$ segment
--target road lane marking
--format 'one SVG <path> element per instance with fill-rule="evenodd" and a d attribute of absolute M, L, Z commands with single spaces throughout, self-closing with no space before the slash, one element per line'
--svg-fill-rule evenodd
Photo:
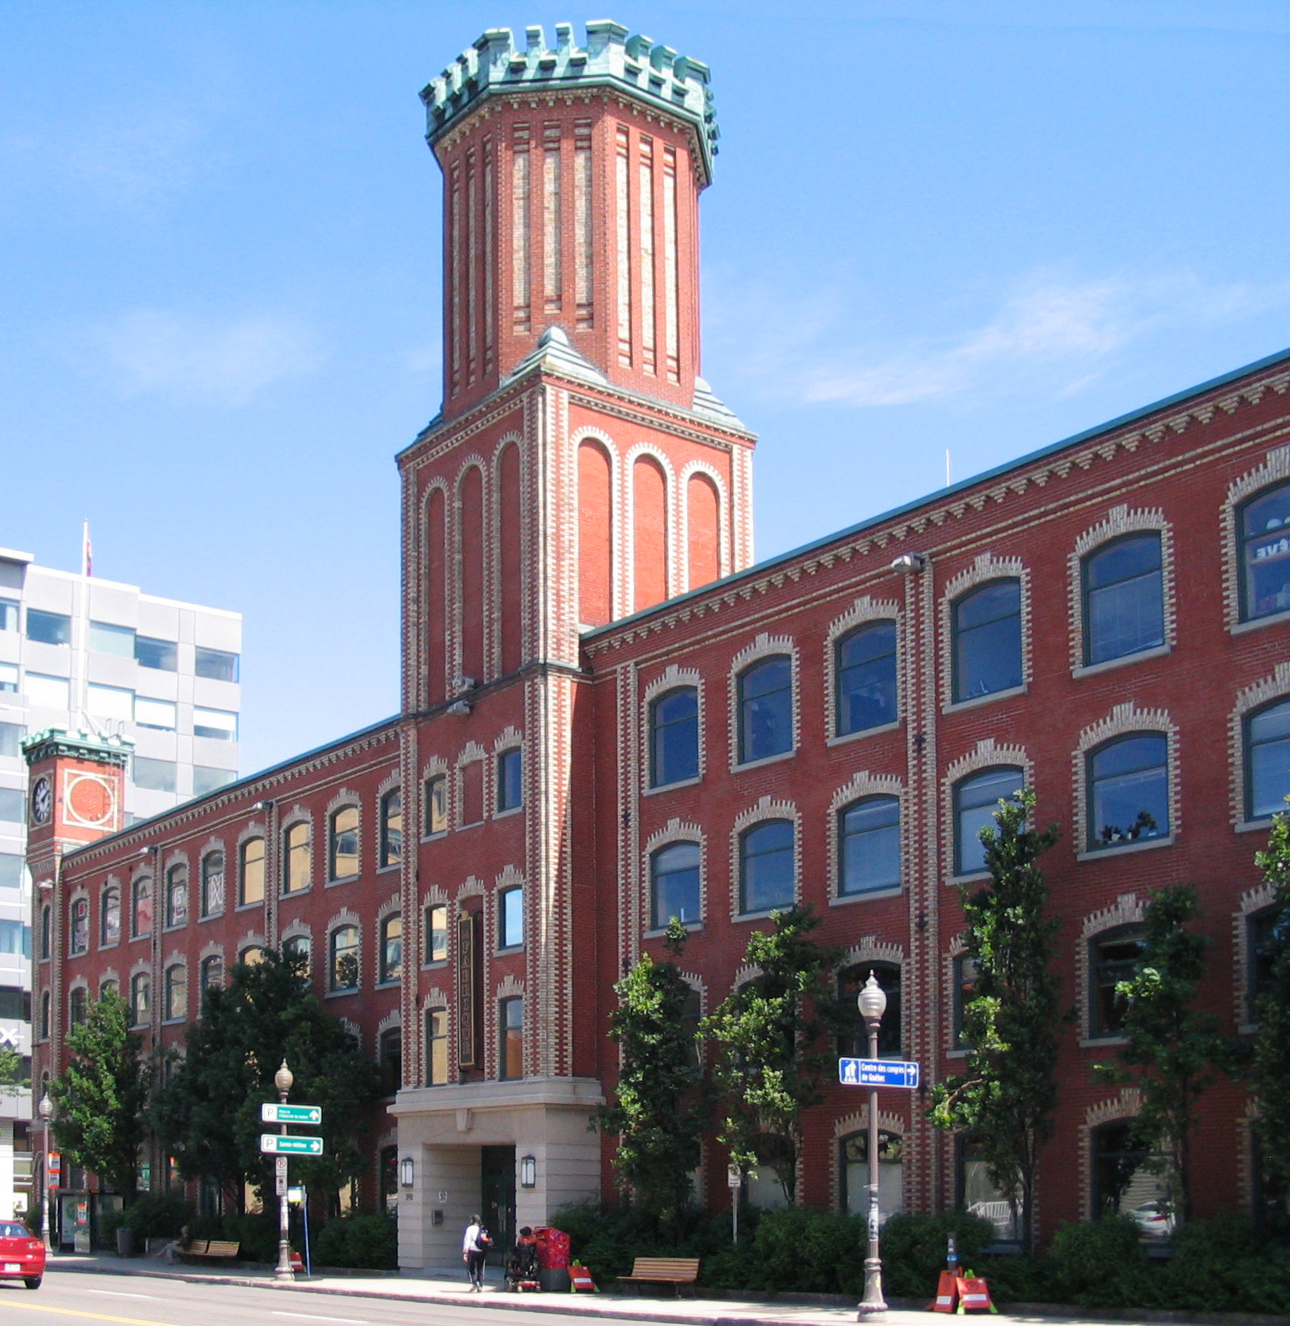
<path fill-rule="evenodd" d="M 83 1310 L 47 1306 L 14 1300 L 10 1301 L 6 1298 L 4 1307 L 107 1322 L 118 1323 L 124 1326 L 176 1326 L 171 1323 L 91 1312 Z"/>
<path fill-rule="evenodd" d="M 158 1296 L 132 1293 L 121 1291 L 107 1291 L 90 1289 L 84 1292 L 91 1294 L 139 1299 L 154 1299 Z"/>
<path fill-rule="evenodd" d="M 353 1319 L 274 1310 L 271 1315 L 305 1320 L 338 1323 L 343 1323 L 347 1326 L 368 1326 L 368 1322 L 364 1319 Z"/>

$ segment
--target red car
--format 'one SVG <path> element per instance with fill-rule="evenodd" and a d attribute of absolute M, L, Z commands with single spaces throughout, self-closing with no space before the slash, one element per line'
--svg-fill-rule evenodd
<path fill-rule="evenodd" d="M 22 1223 L 0 1221 L 0 1279 L 23 1278 L 28 1289 L 36 1290 L 41 1285 L 47 1255 L 41 1239 L 33 1237 Z"/>

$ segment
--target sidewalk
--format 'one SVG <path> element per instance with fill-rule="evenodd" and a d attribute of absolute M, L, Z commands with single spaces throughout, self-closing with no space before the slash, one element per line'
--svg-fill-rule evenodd
<path fill-rule="evenodd" d="M 292 1284 L 277 1285 L 271 1267 L 240 1267 L 229 1271 L 198 1266 L 168 1266 L 154 1258 L 64 1254 L 49 1259 L 48 1275 L 74 1272 L 145 1277 L 273 1289 L 288 1293 L 320 1294 L 442 1304 L 486 1311 L 495 1308 L 624 1321 L 675 1323 L 679 1326 L 840 1326 L 857 1321 L 856 1305 L 821 1302 L 754 1301 L 701 1296 L 695 1299 L 639 1298 L 616 1294 L 516 1294 L 503 1291 L 499 1270 L 490 1268 L 484 1294 L 471 1295 L 461 1267 L 369 1276 L 364 1274 L 300 1277 Z M 1048 1321 L 1060 1326 L 1076 1326 L 1080 1323 L 1190 1323 L 1195 1326 L 1290 1326 L 1290 1318 L 1236 1314 L 1172 1313 L 1159 1312 L 1090 1314 L 1027 1305 L 1006 1315 L 970 1314 L 970 1318 L 997 1326 L 1039 1326 Z M 889 1326 L 931 1326 L 942 1318 L 907 1300 L 898 1300 L 882 1319 Z"/>

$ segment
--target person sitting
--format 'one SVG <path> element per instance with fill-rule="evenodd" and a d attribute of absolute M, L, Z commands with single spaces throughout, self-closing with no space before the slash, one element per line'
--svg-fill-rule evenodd
<path fill-rule="evenodd" d="M 180 1230 L 178 1238 L 166 1244 L 151 1255 L 157 1258 L 163 1258 L 169 1264 L 174 1264 L 178 1259 L 179 1254 L 187 1250 L 191 1241 L 188 1226 L 184 1225 Z"/>

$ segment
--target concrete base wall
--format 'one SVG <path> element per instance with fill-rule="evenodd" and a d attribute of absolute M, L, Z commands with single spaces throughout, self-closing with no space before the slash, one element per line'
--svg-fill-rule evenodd
<path fill-rule="evenodd" d="M 561 1206 L 599 1196 L 599 1137 L 587 1128 L 592 1113 L 603 1097 L 598 1081 L 551 1078 L 403 1090 L 390 1110 L 397 1117 L 400 1160 L 410 1156 L 415 1164 L 412 1189 L 401 1189 L 399 1207 L 399 1259 L 401 1268 L 419 1269 L 460 1266 L 462 1235 L 470 1216 L 479 1212 L 481 1201 L 480 1149 L 485 1146 L 515 1146 L 517 1161 L 530 1154 L 536 1160 L 537 1182 L 533 1189 L 521 1188 L 516 1174 L 516 1227 L 545 1224 Z M 440 1224 L 435 1222 L 435 1212 L 443 1212 Z"/>

